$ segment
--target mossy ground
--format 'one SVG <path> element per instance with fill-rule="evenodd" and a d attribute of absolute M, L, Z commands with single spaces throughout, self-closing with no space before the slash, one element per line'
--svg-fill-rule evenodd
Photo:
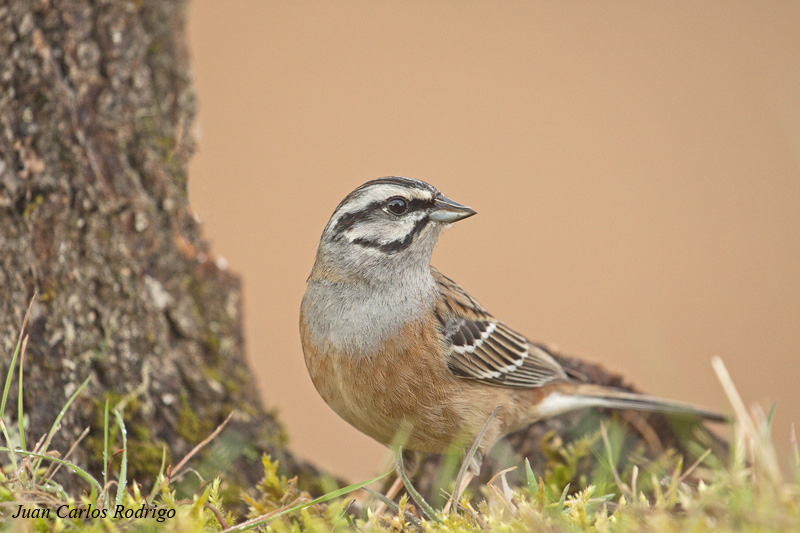
<path fill-rule="evenodd" d="M 499 471 L 489 483 L 465 494 L 449 513 L 433 507 L 414 491 L 412 482 L 404 478 L 408 493 L 379 514 L 380 493 L 359 489 L 389 477 L 393 472 L 341 489 L 327 477 L 312 483 L 326 495 L 314 499 L 298 485 L 298 478 L 281 474 L 278 463 L 265 454 L 261 459 L 263 478 L 255 487 L 239 487 L 232 457 L 245 445 L 222 426 L 215 428 L 202 424 L 182 397 L 177 431 L 200 444 L 177 463 L 165 444 L 136 429 L 135 419 L 143 415 L 137 398 L 108 395 L 95 401 L 97 415 L 91 429 L 74 444 L 86 448 L 95 462 L 103 465 L 103 475 L 96 477 L 69 462 L 70 450 L 48 451 L 49 439 L 58 429 L 58 419 L 83 390 L 83 384 L 55 418 L 49 437 L 26 447 L 19 424 L 9 427 L 4 409 L 19 356 L 24 358 L 25 344 L 21 335 L 2 394 L 0 430 L 6 446 L 0 449 L 0 529 L 19 531 L 242 531 L 260 529 L 283 532 L 306 531 L 585 531 L 608 532 L 649 531 L 800 531 L 800 455 L 794 435 L 792 464 L 780 465 L 769 433 L 770 417 L 745 409 L 720 361 L 714 364 L 735 413 L 730 454 L 723 459 L 706 450 L 690 465 L 672 449 L 651 460 L 640 449 L 626 447 L 626 425 L 610 423 L 567 443 L 553 432 L 540 443 L 547 461 L 541 472 L 534 472 L 526 462 L 524 472 Z M 79 495 L 65 491 L 54 477 L 59 468 L 85 480 L 85 491 Z M 449 477 L 442 482 L 442 491 L 451 492 L 455 481 Z M 523 479 L 520 486 L 510 487 L 509 478 Z"/>
<path fill-rule="evenodd" d="M 203 479 L 197 471 L 184 467 L 183 472 L 195 479 L 191 493 L 175 488 L 180 472 L 167 473 L 161 456 L 146 459 L 154 464 L 153 493 L 148 495 L 121 469 L 119 453 L 110 468 L 114 479 L 98 491 L 89 486 L 81 497 L 67 494 L 48 478 L 48 460 L 36 470 L 34 458 L 17 455 L 18 468 L 14 469 L 6 456 L 0 478 L 0 515 L 4 520 L 3 530 L 62 531 L 174 530 L 203 531 L 243 530 L 260 527 L 273 531 L 521 531 L 595 531 L 599 532 L 664 531 L 800 531 L 800 465 L 789 465 L 790 475 L 769 466 L 774 456 L 769 440 L 749 441 L 743 430 L 727 465 L 709 453 L 694 465 L 683 464 L 681 457 L 670 450 L 655 460 L 629 457 L 627 471 L 617 471 L 614 459 L 620 451 L 615 448 L 622 426 L 610 426 L 605 432 L 590 434 L 565 446 L 555 434 L 544 444 L 549 461 L 544 472 L 525 471 L 526 484 L 512 489 L 501 471 L 490 484 L 478 487 L 476 493 L 466 493 L 456 511 L 448 514 L 438 509 L 426 515 L 421 506 L 404 495 L 398 505 L 376 516 L 377 499 L 361 491 L 334 493 L 330 500 L 309 505 L 312 497 L 297 488 L 297 479 L 281 475 L 278 463 L 263 455 L 263 480 L 245 491 L 225 484 L 226 471 L 213 472 L 214 479 Z M 145 506 L 169 513 L 162 523 L 156 518 L 121 518 L 114 515 L 117 504 L 134 511 Z M 96 518 L 68 518 L 69 511 L 88 507 L 109 509 L 107 516 Z M 21 504 L 27 509 L 51 509 L 49 518 L 11 519 Z M 120 430 L 109 432 L 109 452 L 123 449 Z M 98 450 L 97 439 L 84 441 L 98 454 L 104 451 L 102 431 Z M 232 512 L 244 502 L 248 509 L 245 517 Z M 591 480 L 583 474 L 586 462 L 593 463 Z M 113 480 L 120 480 L 127 488 L 118 492 Z M 133 438 L 127 440 L 127 450 L 134 455 Z M 223 430 L 218 442 L 225 443 Z"/>

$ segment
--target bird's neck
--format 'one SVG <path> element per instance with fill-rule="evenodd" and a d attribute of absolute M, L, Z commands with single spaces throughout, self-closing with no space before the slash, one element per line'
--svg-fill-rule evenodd
<path fill-rule="evenodd" d="M 396 272 L 394 276 L 374 276 L 368 279 L 361 275 L 335 274 L 320 264 L 316 264 L 309 279 L 302 306 L 303 315 L 313 342 L 321 349 L 327 342 L 338 353 L 350 354 L 355 357 L 370 357 L 389 339 L 409 323 L 420 319 L 433 307 L 437 293 L 437 288 L 429 266 L 422 272 Z"/>

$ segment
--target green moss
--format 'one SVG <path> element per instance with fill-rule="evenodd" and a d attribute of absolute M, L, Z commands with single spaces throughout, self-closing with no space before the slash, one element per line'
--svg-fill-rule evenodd
<path fill-rule="evenodd" d="M 29 220 L 34 211 L 42 205 L 44 201 L 44 196 L 41 194 L 37 194 L 32 203 L 31 201 L 26 207 L 23 214 L 23 218 L 26 220 Z"/>
<path fill-rule="evenodd" d="M 5 474 L 0 470 L 0 501 L 13 501 L 14 497 L 13 493 L 5 486 L 8 480 Z"/>
<path fill-rule="evenodd" d="M 128 441 L 129 449 L 128 465 L 129 475 L 130 479 L 145 480 L 154 480 L 160 472 L 162 461 L 165 457 L 165 465 L 173 464 L 171 450 L 167 444 L 162 440 L 149 440 L 145 441 L 134 439 Z"/>
<path fill-rule="evenodd" d="M 181 393 L 176 430 L 179 435 L 190 443 L 196 443 L 202 441 L 214 428 L 212 424 L 206 420 L 202 420 L 192 408 L 185 393 Z"/>
<path fill-rule="evenodd" d="M 228 393 L 235 396 L 240 392 L 240 382 L 232 378 L 228 378 L 221 381 L 223 386 Z"/>
<path fill-rule="evenodd" d="M 218 355 L 220 348 L 221 344 L 220 340 L 218 336 L 212 332 L 208 332 L 204 339 L 204 346 L 210 351 Z"/>
<path fill-rule="evenodd" d="M 54 300 L 57 294 L 57 290 L 58 284 L 54 279 L 48 279 L 43 285 L 38 298 L 40 302 L 46 303 Z"/>
<path fill-rule="evenodd" d="M 249 507 L 248 517 L 253 518 L 273 511 L 281 507 L 282 503 L 297 495 L 297 481 L 295 477 L 291 482 L 284 476 L 278 474 L 279 462 L 273 460 L 265 453 L 262 457 L 262 466 L 264 470 L 264 476 L 255 488 L 257 492 L 255 496 L 243 492 L 242 497 Z"/>
<path fill-rule="evenodd" d="M 160 42 L 156 40 L 154 40 L 149 43 L 148 50 L 148 54 L 152 55 L 156 55 L 160 54 L 162 50 L 162 46 Z"/>
<path fill-rule="evenodd" d="M 155 145 L 159 147 L 162 153 L 168 154 L 172 155 L 174 153 L 175 141 L 176 140 L 172 137 L 161 136 L 154 139 Z"/>
<path fill-rule="evenodd" d="M 201 371 L 206 378 L 214 381 L 221 382 L 222 378 L 218 368 L 213 366 L 207 365 L 202 365 Z"/>
<path fill-rule="evenodd" d="M 195 278 L 188 274 L 184 276 L 183 281 L 184 286 L 192 299 L 193 309 L 199 317 L 207 316 L 204 312 L 204 308 L 203 304 L 205 301 L 204 289 L 203 284 L 198 282 Z"/>
<path fill-rule="evenodd" d="M 96 464 L 95 469 L 100 470 L 105 445 L 104 426 L 104 418 L 106 399 L 110 410 L 124 402 L 123 418 L 128 434 L 128 477 L 146 483 L 155 479 L 161 469 L 162 457 L 166 454 L 167 465 L 172 463 L 172 452 L 166 442 L 152 435 L 144 418 L 142 402 L 136 398 L 107 391 L 104 395 L 93 400 L 93 418 L 92 429 L 86 439 L 92 457 Z M 109 417 L 109 453 L 112 454 L 123 446 L 119 428 L 110 412 Z"/>

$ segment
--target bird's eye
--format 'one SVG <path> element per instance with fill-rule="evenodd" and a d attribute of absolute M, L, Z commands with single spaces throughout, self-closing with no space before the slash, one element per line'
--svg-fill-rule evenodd
<path fill-rule="evenodd" d="M 401 215 L 405 213 L 408 208 L 408 204 L 406 200 L 400 197 L 393 197 L 388 200 L 386 204 L 386 208 L 392 213 L 396 215 Z"/>

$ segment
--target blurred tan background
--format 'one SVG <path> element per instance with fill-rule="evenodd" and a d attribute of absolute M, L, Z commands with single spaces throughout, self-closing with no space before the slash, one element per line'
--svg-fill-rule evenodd
<path fill-rule="evenodd" d="M 217 253 L 244 277 L 246 331 L 250 359 L 268 405 L 279 408 L 296 451 L 335 472 L 356 479 L 375 473 L 386 456 L 385 450 L 344 423 L 319 399 L 306 373 L 298 335 L 298 310 L 321 231 L 338 202 L 361 182 L 388 174 L 422 178 L 480 213 L 443 235 L 433 263 L 459 282 L 494 313 L 527 335 L 622 372 L 645 391 L 729 411 L 709 362 L 713 354 L 722 355 L 747 403 L 777 404 L 775 438 L 788 451 L 791 422 L 800 422 L 797 393 L 800 350 L 800 2 L 699 3 L 553 3 L 472 1 L 350 2 L 196 0 L 191 4 L 189 25 L 199 109 L 198 148 L 190 169 L 191 200 Z"/>

